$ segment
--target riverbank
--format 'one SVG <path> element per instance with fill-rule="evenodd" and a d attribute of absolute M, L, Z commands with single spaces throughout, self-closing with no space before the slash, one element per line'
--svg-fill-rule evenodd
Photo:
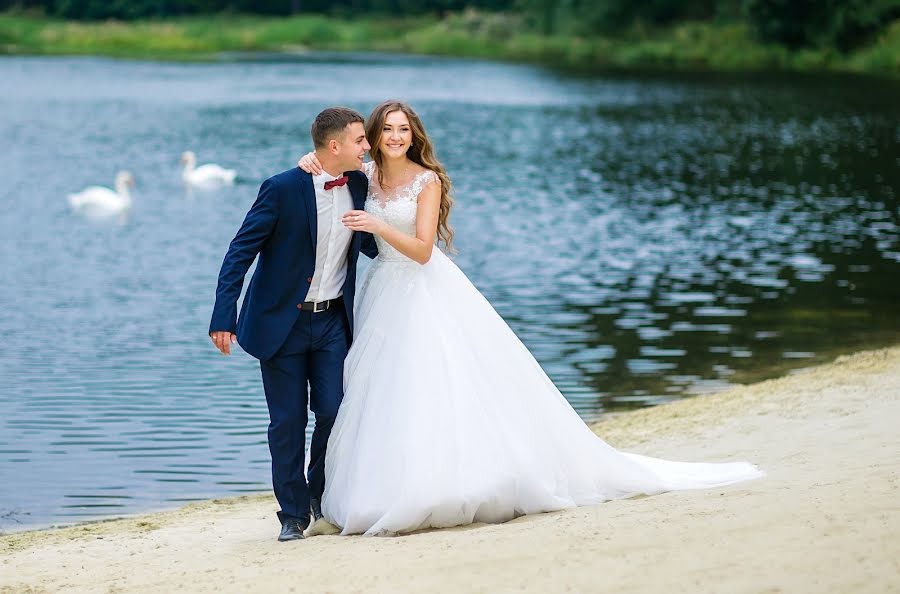
<path fill-rule="evenodd" d="M 478 525 L 389 538 L 323 536 L 292 543 L 277 543 L 271 495 L 218 500 L 142 517 L 0 537 L 0 592 L 82 591 L 199 592 L 242 591 L 364 592 L 546 592 L 550 591 L 685 592 L 885 592 L 900 589 L 900 511 L 896 496 L 900 482 L 900 437 L 895 430 L 900 413 L 900 347 L 859 353 L 778 379 L 608 418 L 592 427 L 612 444 L 631 451 L 683 460 L 753 460 L 769 473 L 766 478 L 719 489 L 671 493 L 522 518 L 503 525 Z"/>
<path fill-rule="evenodd" d="M 110 57 L 173 60 L 211 60 L 226 52 L 379 51 L 494 59 L 533 63 L 588 72 L 646 69 L 674 69 L 688 71 L 828 71 L 861 73 L 900 78 L 900 19 L 887 28 L 868 45 L 845 54 L 833 48 L 792 50 L 779 45 L 756 42 L 747 24 L 731 23 L 686 22 L 662 29 L 636 28 L 608 37 L 548 36 L 518 32 L 523 30 L 515 15 L 469 11 L 437 20 L 433 18 L 365 18 L 346 20 L 316 15 L 270 18 L 236 15 L 222 15 L 127 22 L 70 22 L 13 13 L 0 14 L 0 55 L 101 55 Z"/>

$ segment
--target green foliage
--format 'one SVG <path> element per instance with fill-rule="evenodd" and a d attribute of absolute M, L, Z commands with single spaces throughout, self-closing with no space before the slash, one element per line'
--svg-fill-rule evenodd
<path fill-rule="evenodd" d="M 834 47 L 842 51 L 860 46 L 900 16 L 900 0 L 517 0 L 515 6 L 525 16 L 524 23 L 531 30 L 545 35 L 562 34 L 585 36 L 596 35 L 616 35 L 635 29 L 660 27 L 686 21 L 731 22 L 749 21 L 761 40 L 777 42 L 792 48 L 810 47 L 819 48 Z"/>
<path fill-rule="evenodd" d="M 900 0 L 746 0 L 747 15 L 761 39 L 778 42 L 792 48 L 807 47 L 825 47 L 832 46 L 844 51 L 860 45 L 870 39 L 872 35 L 900 16 Z"/>
<path fill-rule="evenodd" d="M 526 17 L 526 22 L 532 30 L 546 34 L 576 34 L 580 35 L 613 34 L 638 25 L 660 26 L 686 20 L 710 20 L 720 18 L 736 18 L 740 12 L 740 0 L 526 0 L 517 0 L 516 6 Z"/>
<path fill-rule="evenodd" d="M 47 15 L 76 20 L 101 20 L 108 19 L 131 20 L 147 18 L 220 13 L 224 12 L 262 15 L 319 14 L 336 14 L 344 16 L 365 14 L 394 15 L 441 14 L 470 7 L 494 11 L 509 10 L 513 0 L 0 0 L 0 10 L 19 9 L 29 11 L 37 10 Z"/>
<path fill-rule="evenodd" d="M 130 20 L 211 14 L 304 15 L 329 15 L 350 18 L 373 15 L 390 18 L 424 16 L 453 20 L 455 14 L 515 13 L 513 30 L 499 29 L 493 32 L 499 36 L 531 33 L 583 37 L 605 36 L 622 37 L 632 33 L 677 25 L 682 22 L 748 23 L 761 41 L 778 43 L 790 48 L 835 48 L 842 52 L 864 45 L 900 17 L 900 0 L 0 0 L 0 10 L 16 9 L 77 21 Z M 449 27 L 477 37 L 483 33 L 470 29 L 476 19 L 467 23 L 449 23 Z M 430 45 L 451 47 L 459 42 L 458 38 L 428 41 Z M 330 31 L 340 37 L 341 31 Z"/>
<path fill-rule="evenodd" d="M 892 73 L 900 76 L 900 18 L 876 36 L 875 41 L 847 56 L 845 62 L 844 69 L 859 72 L 877 72 Z"/>
<path fill-rule="evenodd" d="M 643 68 L 697 70 L 836 70 L 878 73 L 900 77 L 900 19 L 893 22 L 860 47 L 844 53 L 831 46 L 792 49 L 773 41 L 761 41 L 751 24 L 729 20 L 676 21 L 670 24 L 650 26 L 640 22 L 608 34 L 543 33 L 535 28 L 528 13 L 484 12 L 470 9 L 438 18 L 434 15 L 411 18 L 381 17 L 336 18 L 324 15 L 304 15 L 269 17 L 235 14 L 145 19 L 134 21 L 68 21 L 17 13 L 0 13 L 0 54 L 98 54 L 126 57 L 203 60 L 225 51 L 302 51 L 308 49 L 397 51 L 535 62 L 588 71 Z"/>

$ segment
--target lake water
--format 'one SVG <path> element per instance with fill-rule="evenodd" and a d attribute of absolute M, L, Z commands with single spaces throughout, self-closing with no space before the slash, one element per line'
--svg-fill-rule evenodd
<path fill-rule="evenodd" d="M 900 91 L 897 84 L 860 78 L 631 76 L 578 78 L 532 67 L 434 58 L 319 54 L 312 56 L 242 59 L 204 64 L 168 64 L 84 58 L 0 58 L 0 121 L 4 150 L 0 168 L 0 338 L 0 530 L 17 530 L 175 506 L 184 501 L 269 489 L 267 414 L 256 362 L 242 353 L 227 359 L 217 354 L 206 335 L 219 264 L 262 179 L 287 168 L 310 147 L 307 131 L 316 112 L 339 103 L 367 112 L 385 97 L 407 98 L 421 113 L 455 186 L 458 263 L 516 331 L 583 417 L 655 404 L 783 373 L 853 350 L 897 342 L 900 331 Z M 71 212 L 65 196 L 90 184 L 108 185 L 122 167 L 137 178 L 133 208 L 125 219 L 97 220 Z M 187 193 L 181 183 L 178 157 L 185 150 L 239 171 L 238 184 L 220 191 Z"/>

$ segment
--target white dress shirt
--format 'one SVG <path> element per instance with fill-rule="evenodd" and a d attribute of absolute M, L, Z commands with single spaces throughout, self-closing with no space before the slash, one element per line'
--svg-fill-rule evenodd
<path fill-rule="evenodd" d="M 336 187 L 326 191 L 323 184 L 337 178 L 323 171 L 320 175 L 313 176 L 316 199 L 317 227 L 317 239 L 315 259 L 315 268 L 310 287 L 305 300 L 316 302 L 326 301 L 341 296 L 344 282 L 346 278 L 348 250 L 353 233 L 341 223 L 342 216 L 348 211 L 354 208 L 348 185 Z"/>

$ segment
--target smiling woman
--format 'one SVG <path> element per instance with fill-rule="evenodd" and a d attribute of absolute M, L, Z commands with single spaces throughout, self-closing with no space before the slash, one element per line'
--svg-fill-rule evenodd
<path fill-rule="evenodd" d="M 364 169 L 370 183 L 365 212 L 352 211 L 345 223 L 350 229 L 373 233 L 379 255 L 363 279 L 355 311 L 354 341 L 344 365 L 344 395 L 328 445 L 325 488 L 320 508 L 315 504 L 311 535 L 340 529 L 343 534 L 384 535 L 480 522 L 504 522 L 523 514 L 551 511 L 637 495 L 720 486 L 765 476 L 758 468 L 746 462 L 714 464 L 674 462 L 617 451 L 591 433 L 525 347 L 461 271 L 434 245 L 441 206 L 441 177 L 424 163 L 435 163 L 432 145 L 417 114 L 407 104 L 389 99 L 376 107 L 368 121 L 373 160 Z"/>
<path fill-rule="evenodd" d="M 523 66 L 425 57 L 313 54 L 295 60 L 177 64 L 81 58 L 6 58 L 0 61 L 0 132 L 10 148 L 0 165 L 0 281 L 15 290 L 0 291 L 0 386 L 0 477 L 15 477 L 0 490 L 0 530 L 14 530 L 170 507 L 195 499 L 269 490 L 271 463 L 264 436 L 269 420 L 256 362 L 239 349 L 224 360 L 204 337 L 218 265 L 263 180 L 309 149 L 309 126 L 321 107 L 338 102 L 366 112 L 399 92 L 416 107 L 453 181 L 456 263 L 513 329 L 582 418 L 648 406 L 784 373 L 853 350 L 894 342 L 900 330 L 900 236 L 897 85 L 857 78 L 571 77 Z M 64 196 L 92 184 L 110 182 L 118 169 L 130 169 L 138 182 L 127 222 L 86 219 L 73 213 Z M 241 177 L 212 194 L 186 194 L 177 160 L 186 147 L 204 146 L 201 159 L 239 169 Z M 63 328 L 66 348 L 50 348 Z M 684 459 L 706 459 L 695 446 Z M 264 538 L 271 537 L 271 516 L 263 525 Z M 322 85 L 335 77 L 353 84 Z"/>
<path fill-rule="evenodd" d="M 429 246 L 433 243 L 435 232 L 440 246 L 442 242 L 446 249 L 452 251 L 453 231 L 448 221 L 453 202 L 451 195 L 451 183 L 442 164 L 437 159 L 433 145 L 425 130 L 420 118 L 409 105 L 395 100 L 388 100 L 377 106 L 367 119 L 367 134 L 373 144 L 371 155 L 375 165 L 377 185 L 386 190 L 392 190 L 412 181 L 413 177 L 426 170 L 435 173 L 440 187 L 427 187 L 423 200 L 433 200 L 432 193 L 438 193 L 437 227 L 434 233 L 427 232 L 431 227 L 430 223 L 426 224 L 426 239 Z M 426 250 L 425 258 L 431 251 Z"/>

